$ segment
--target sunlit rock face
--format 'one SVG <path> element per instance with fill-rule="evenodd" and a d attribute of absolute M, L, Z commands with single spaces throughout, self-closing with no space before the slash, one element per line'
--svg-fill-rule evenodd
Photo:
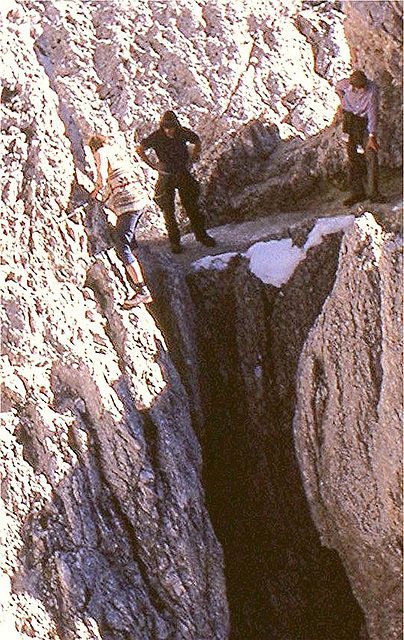
<path fill-rule="evenodd" d="M 200 481 L 201 461 L 200 448 L 193 431 L 185 391 L 168 355 L 164 340 L 148 312 L 143 308 L 129 315 L 118 307 L 126 288 L 114 256 L 97 259 L 89 270 L 85 291 L 60 274 L 61 281 L 25 285 L 22 276 L 24 267 L 17 265 L 8 274 L 3 299 L 3 426 L 2 509 L 3 579 L 2 602 L 4 622 L 2 629 L 8 638 L 100 638 L 114 640 L 121 638 L 226 638 L 229 632 L 221 550 L 211 529 Z M 36 273 L 29 259 L 24 268 L 32 279 Z M 49 224 L 48 242 L 54 238 L 54 228 Z"/>
<path fill-rule="evenodd" d="M 229 628 L 222 553 L 211 526 L 200 481 L 202 453 L 194 431 L 207 440 L 211 423 L 222 429 L 222 414 L 212 415 L 210 391 L 197 341 L 198 317 L 183 277 L 169 256 L 160 261 L 145 253 L 145 266 L 152 282 L 158 321 L 143 308 L 128 315 L 119 306 L 129 287 L 112 247 L 112 237 L 101 206 L 93 202 L 81 208 L 89 165 L 84 140 L 93 129 L 109 133 L 134 157 L 135 141 L 156 126 L 164 109 L 172 108 L 202 136 L 205 154 L 196 169 L 204 190 L 204 204 L 212 224 L 230 216 L 241 219 L 268 212 L 268 205 L 286 207 L 314 187 L 317 177 L 333 177 L 342 167 L 343 151 L 338 132 L 331 126 L 338 104 L 331 84 L 349 70 L 349 47 L 342 28 L 349 17 L 350 38 L 384 18 L 378 29 L 380 56 L 374 70 L 386 69 L 392 77 L 389 104 L 398 105 L 398 77 L 387 42 L 399 33 L 385 28 L 397 3 L 385 2 L 381 11 L 359 11 L 356 2 L 344 12 L 343 3 L 289 2 L 242 2 L 60 1 L 3 0 L 0 9 L 4 29 L 1 41 L 2 76 L 0 149 L 4 173 L 1 206 L 3 276 L 2 316 L 3 411 L 1 513 L 2 572 L 0 576 L 1 636 L 11 640 L 107 640 L 171 638 L 201 640 L 228 638 Z M 343 637 L 352 640 L 362 621 L 341 566 L 320 548 L 299 483 L 291 501 L 305 526 L 302 561 L 300 542 L 285 556 L 281 539 L 289 524 L 281 518 L 294 510 L 282 504 L 284 473 L 276 467 L 278 451 L 297 484 L 300 476 L 292 454 L 290 396 L 299 349 L 291 348 L 286 359 L 278 352 L 279 370 L 269 383 L 286 390 L 285 416 L 278 423 L 288 426 L 286 454 L 280 448 L 260 467 L 257 488 L 270 484 L 259 530 L 267 534 L 265 505 L 275 502 L 277 549 L 268 554 L 266 570 L 275 562 L 276 577 L 261 589 L 259 630 L 267 629 L 267 609 L 278 638 L 307 629 L 312 609 L 325 640 L 329 640 L 347 609 Z M 260 578 L 259 555 L 252 562 L 247 600 L 237 581 L 246 565 L 233 564 L 232 602 L 240 606 L 240 635 L 247 628 L 254 634 L 255 584 Z M 306 285 L 315 287 L 317 304 L 308 316 L 313 323 L 332 282 L 338 246 L 330 239 L 330 269 L 315 286 L 316 270 L 297 287 L 304 299 Z M 335 589 L 330 595 L 326 586 L 315 603 L 305 585 L 317 584 L 312 573 L 305 584 L 304 572 L 331 563 Z M 382 111 L 389 144 L 381 143 L 385 163 L 398 163 L 399 136 L 390 110 Z M 278 301 L 276 345 L 289 345 L 288 334 L 281 331 L 286 310 L 289 330 L 300 316 L 290 294 L 285 305 Z M 263 400 L 259 361 L 239 364 L 250 394 L 249 373 L 254 372 L 256 404 Z M 145 239 L 163 231 L 162 219 L 152 204 L 142 232 Z M 265 318 L 266 298 L 273 304 L 271 287 L 248 312 L 248 327 L 257 327 L 255 313 Z M 234 411 L 254 410 L 254 427 L 262 411 L 240 397 Z M 152 195 L 155 175 L 144 166 L 144 184 Z M 255 338 L 238 323 L 239 341 Z M 367 602 L 361 586 L 357 596 L 365 611 Z M 275 432 L 278 409 L 269 403 Z M 353 584 L 361 581 L 353 571 L 346 569 Z M 223 365 L 225 379 L 235 360 Z M 249 273 L 247 291 L 257 285 Z M 273 489 L 270 473 L 282 484 Z M 238 463 L 235 449 L 227 461 Z M 300 349 L 303 332 L 295 337 Z M 283 587 L 298 585 L 290 594 Z M 319 583 L 326 585 L 326 570 Z"/>
<path fill-rule="evenodd" d="M 151 315 L 143 308 L 129 315 L 119 307 L 129 286 L 111 245 L 103 214 L 97 204 L 72 214 L 72 206 L 82 193 L 74 187 L 75 149 L 81 148 L 81 134 L 49 81 L 53 67 L 38 63 L 39 44 L 35 45 L 43 8 L 57 16 L 57 6 L 40 4 L 11 6 L 1 50 L 4 75 L 1 154 L 5 171 L 1 207 L 3 276 L 2 295 L 2 466 L 1 507 L 2 523 L 1 612 L 0 631 L 3 638 L 110 640 L 179 637 L 212 639 L 228 637 L 228 618 L 221 549 L 213 532 L 205 506 L 200 479 L 201 451 L 192 427 L 185 389 L 169 358 L 165 342 Z M 69 76 L 78 70 L 63 52 L 60 71 L 68 94 Z M 86 111 L 92 100 L 82 84 L 77 112 Z M 68 45 L 68 38 L 60 38 L 61 47 Z"/>
<path fill-rule="evenodd" d="M 220 202 L 227 197 L 220 178 L 229 145 L 248 122 L 257 122 L 266 127 L 273 123 L 280 128 L 282 138 L 312 136 L 331 124 L 339 103 L 331 83 L 348 69 L 349 53 L 342 26 L 343 15 L 339 8 L 327 7 L 321 21 L 315 9 L 306 9 L 300 0 L 246 3 L 196 2 L 185 0 L 168 4 L 125 0 L 125 2 L 8 2 L 5 9 L 16 41 L 6 57 L 5 82 L 10 92 L 25 86 L 24 70 L 13 63 L 14 49 L 28 47 L 41 76 L 47 75 L 51 86 L 58 96 L 58 115 L 65 124 L 76 166 L 86 169 L 83 140 L 93 129 L 112 134 L 134 156 L 134 144 L 157 125 L 165 108 L 173 108 L 186 124 L 197 130 L 204 142 L 204 153 L 197 170 L 209 193 L 217 194 L 214 208 L 210 199 L 205 204 L 211 221 L 215 221 L 224 207 Z M 326 24 L 319 28 L 328 55 L 319 52 L 316 72 L 312 45 L 301 25 L 311 22 Z M 250 151 L 238 166 L 242 173 L 257 150 L 247 142 Z M 151 227 L 162 230 L 160 219 L 151 214 Z M 231 153 L 239 157 L 245 144 L 240 136 L 241 152 L 237 146 Z M 153 173 L 145 167 L 145 183 L 154 179 Z"/>
<path fill-rule="evenodd" d="M 290 22 L 277 25 L 269 37 L 276 38 L 276 32 L 287 39 L 282 46 L 278 44 L 261 53 L 270 59 L 270 78 L 278 78 L 271 97 L 278 95 L 279 100 L 271 104 L 272 114 L 266 109 L 259 118 L 252 118 L 221 138 L 214 151 L 215 162 L 207 161 L 206 173 L 209 177 L 205 191 L 205 206 L 208 212 L 223 221 L 246 218 L 298 207 L 300 202 L 320 188 L 326 192 L 330 185 L 346 187 L 345 152 L 333 86 L 337 79 L 348 75 L 355 68 L 360 68 L 380 86 L 380 102 L 379 155 L 381 163 L 387 167 L 402 166 L 402 2 L 307 2 L 301 3 L 289 17 Z M 299 64 L 296 50 L 306 63 Z M 268 33 L 263 38 L 268 43 Z"/>
<path fill-rule="evenodd" d="M 341 172 L 345 159 L 339 124 L 336 129 L 332 125 L 340 102 L 333 89 L 336 81 L 351 71 L 351 53 L 357 57 L 357 64 L 382 86 L 381 117 L 381 159 L 386 166 L 400 166 L 402 153 L 401 114 L 401 4 L 394 2 L 316 2 L 301 0 L 280 0 L 240 3 L 175 1 L 168 5 L 137 0 L 75 3 L 28 1 L 21 4 L 8 0 L 4 9 L 17 36 L 24 42 L 30 32 L 29 47 L 58 95 L 58 112 L 66 127 L 76 165 L 81 169 L 87 167 L 82 138 L 95 129 L 111 134 L 135 157 L 134 144 L 157 125 L 164 110 L 172 107 L 186 124 L 199 131 L 205 150 L 196 170 L 203 184 L 203 204 L 210 222 L 264 215 L 278 208 L 294 205 L 320 184 L 342 180 Z M 7 55 L 5 82 L 11 92 L 21 83 L 23 73 L 13 62 L 13 48 Z M 149 229 L 162 230 L 161 221 L 155 212 L 149 214 Z M 155 175 L 144 167 L 145 182 L 150 187 Z M 325 138 L 316 136 L 331 126 Z"/>
<path fill-rule="evenodd" d="M 363 218 L 347 233 L 342 246 L 340 264 L 334 287 L 308 338 L 301 357 L 298 375 L 298 400 L 295 421 L 295 440 L 305 487 L 316 524 L 326 545 L 337 550 L 344 563 L 356 596 L 365 613 L 370 638 L 402 638 L 402 561 L 401 546 L 402 524 L 402 438 L 401 431 L 402 389 L 401 379 L 402 281 L 401 248 L 393 237 L 386 236 L 370 215 Z"/>

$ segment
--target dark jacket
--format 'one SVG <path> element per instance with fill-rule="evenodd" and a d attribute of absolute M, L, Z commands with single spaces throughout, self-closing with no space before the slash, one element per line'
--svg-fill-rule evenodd
<path fill-rule="evenodd" d="M 189 129 L 184 127 L 180 127 L 174 138 L 168 137 L 161 128 L 157 129 L 140 143 L 143 149 L 152 149 L 155 151 L 159 161 L 165 164 L 165 171 L 168 173 L 180 173 L 189 171 L 190 161 L 187 147 L 187 143 L 196 144 L 200 142 L 198 135 Z"/>

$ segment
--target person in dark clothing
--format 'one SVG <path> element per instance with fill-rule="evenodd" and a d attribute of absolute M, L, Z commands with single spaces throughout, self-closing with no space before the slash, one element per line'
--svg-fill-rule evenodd
<path fill-rule="evenodd" d="M 139 143 L 136 149 L 141 159 L 152 168 L 158 170 L 159 174 L 154 197 L 157 204 L 163 212 L 166 227 L 171 247 L 173 253 L 180 253 L 182 249 L 180 241 L 180 233 L 175 215 L 175 194 L 177 189 L 182 204 L 189 218 L 196 240 L 209 247 L 215 246 L 216 241 L 206 233 L 204 218 L 199 208 L 198 201 L 200 191 L 199 184 L 189 171 L 193 161 L 197 160 L 201 147 L 200 139 L 196 133 L 187 128 L 181 126 L 173 111 L 166 111 L 163 115 L 159 128 Z M 146 152 L 150 149 L 154 150 L 158 161 L 153 163 Z M 189 144 L 194 147 L 190 155 L 188 149 Z"/>
<path fill-rule="evenodd" d="M 366 199 L 366 190 L 365 186 L 367 181 L 369 199 L 374 202 L 380 202 L 385 201 L 379 191 L 378 150 L 377 135 L 379 102 L 378 89 L 374 82 L 369 80 L 363 71 L 355 70 L 350 77 L 337 82 L 336 91 L 341 98 L 343 119 L 343 130 L 347 135 L 347 151 L 349 167 L 349 174 L 348 178 L 350 194 L 348 198 L 344 201 L 344 205 L 349 206 Z"/>

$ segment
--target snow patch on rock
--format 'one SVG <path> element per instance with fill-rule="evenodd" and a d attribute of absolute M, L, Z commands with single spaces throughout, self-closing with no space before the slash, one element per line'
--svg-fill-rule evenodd
<path fill-rule="evenodd" d="M 294 245 L 291 238 L 253 243 L 246 252 L 241 254 L 229 253 L 207 256 L 193 263 L 193 269 L 225 269 L 233 256 L 240 255 L 248 259 L 250 271 L 265 283 L 279 288 L 288 281 L 293 274 L 298 264 L 305 259 L 308 250 L 314 246 L 321 244 L 323 237 L 346 229 L 354 222 L 354 216 L 349 215 L 330 218 L 319 218 L 309 235 L 306 242 L 302 248 Z"/>

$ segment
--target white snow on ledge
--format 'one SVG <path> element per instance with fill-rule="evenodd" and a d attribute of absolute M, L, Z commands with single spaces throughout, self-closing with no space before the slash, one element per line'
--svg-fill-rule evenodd
<path fill-rule="evenodd" d="M 287 281 L 293 273 L 298 263 L 304 258 L 305 254 L 304 250 L 292 244 L 292 238 L 277 240 L 273 240 L 266 242 L 260 242 L 253 245 L 247 250 L 245 256 L 250 259 L 249 267 L 252 272 L 265 283 L 279 287 Z"/>
<path fill-rule="evenodd" d="M 351 215 L 347 215 L 345 216 L 340 216 L 329 218 L 320 218 L 316 223 L 310 233 L 304 246 L 305 251 L 316 245 L 321 244 L 323 237 L 346 229 L 355 221 L 355 217 Z"/>
<path fill-rule="evenodd" d="M 323 218 L 319 219 L 308 236 L 305 245 L 301 248 L 293 245 L 291 238 L 254 243 L 242 256 L 249 258 L 249 267 L 252 273 L 264 282 L 279 288 L 289 280 L 298 265 L 306 256 L 307 251 L 314 246 L 321 244 L 323 237 L 348 228 L 356 218 L 352 215 Z M 194 269 L 204 268 L 225 269 L 230 259 L 239 254 L 235 253 L 226 253 L 224 254 L 207 256 L 193 263 Z"/>
<path fill-rule="evenodd" d="M 226 269 L 230 260 L 237 255 L 240 255 L 236 252 L 231 252 L 227 253 L 213 255 L 209 255 L 196 261 L 192 265 L 196 271 L 198 268 L 211 269 L 223 270 Z"/>

